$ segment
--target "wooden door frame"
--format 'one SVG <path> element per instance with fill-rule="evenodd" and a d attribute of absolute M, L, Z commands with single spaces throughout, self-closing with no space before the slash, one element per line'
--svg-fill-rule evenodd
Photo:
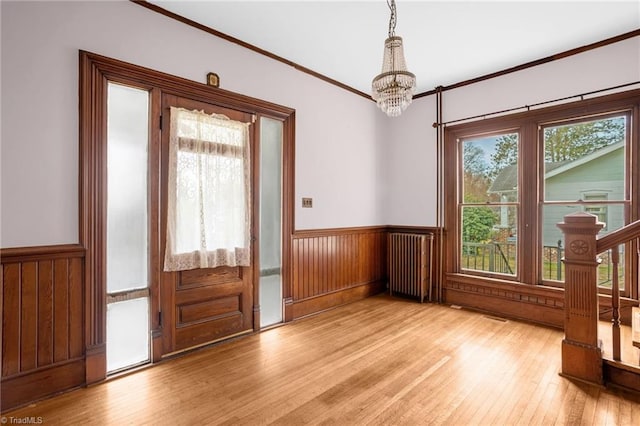
<path fill-rule="evenodd" d="M 282 267 L 283 299 L 291 296 L 290 264 L 291 238 L 294 227 L 295 110 L 290 108 L 229 91 L 81 50 L 79 54 L 79 242 L 86 250 L 84 277 L 85 377 L 87 385 L 106 379 L 106 283 L 104 270 L 106 241 L 106 115 L 107 83 L 110 81 L 150 90 L 150 163 L 158 166 L 149 172 L 151 189 L 150 209 L 150 227 L 161 233 L 158 208 L 163 202 L 153 197 L 162 196 L 158 189 L 160 168 L 164 167 L 160 155 L 160 129 L 161 97 L 163 93 L 168 93 L 283 121 Z M 150 287 L 151 309 L 152 363 L 162 358 L 162 324 L 159 316 L 160 298 L 158 284 Z M 157 279 L 160 272 L 160 243 L 150 240 L 150 280 Z M 259 234 L 256 238 L 252 252 L 255 268 L 259 268 Z M 259 308 L 259 285 L 254 285 L 254 310 Z M 257 203 L 258 193 L 254 190 L 252 197 L 254 215 L 259 213 Z M 254 331 L 259 330 L 259 313 L 254 312 Z"/>

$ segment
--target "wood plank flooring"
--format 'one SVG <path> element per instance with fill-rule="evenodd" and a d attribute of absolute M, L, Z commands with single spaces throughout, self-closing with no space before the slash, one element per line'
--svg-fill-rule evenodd
<path fill-rule="evenodd" d="M 6 418 L 40 417 L 45 424 L 172 425 L 214 424 L 231 425 L 300 425 L 307 424 L 340 425 L 380 424 L 389 425 L 640 425 L 640 396 L 573 382 L 559 376 L 562 331 L 510 320 L 504 321 L 473 312 L 379 295 L 277 328 L 198 351 L 96 386 L 71 392 L 4 414 Z"/>

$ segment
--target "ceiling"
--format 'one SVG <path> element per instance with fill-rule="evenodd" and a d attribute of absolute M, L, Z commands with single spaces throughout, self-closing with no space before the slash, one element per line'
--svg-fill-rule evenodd
<path fill-rule="evenodd" d="M 447 86 L 537 60 L 636 30 L 640 28 L 640 0 L 608 1 L 432 1 L 396 0 L 397 10 L 396 35 L 403 37 L 408 68 L 417 77 L 417 93 L 427 92 L 440 85 Z M 177 1 L 149 0 L 157 6 L 262 49 L 365 93 L 370 93 L 371 79 L 380 72 L 384 41 L 387 36 L 390 12 L 385 0 L 325 1 Z"/>

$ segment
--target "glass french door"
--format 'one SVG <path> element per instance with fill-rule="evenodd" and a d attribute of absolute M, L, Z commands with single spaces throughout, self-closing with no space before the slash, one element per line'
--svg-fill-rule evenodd
<path fill-rule="evenodd" d="M 149 227 L 149 175 L 148 171 L 149 157 L 149 91 L 109 82 L 107 100 L 107 152 L 106 269 L 107 306 L 106 323 L 106 354 L 108 374 L 148 362 L 150 358 Z"/>

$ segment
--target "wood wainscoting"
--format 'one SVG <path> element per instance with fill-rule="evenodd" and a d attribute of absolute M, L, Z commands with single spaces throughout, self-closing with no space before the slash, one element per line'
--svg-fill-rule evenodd
<path fill-rule="evenodd" d="M 446 273 L 444 279 L 444 303 L 452 305 L 458 305 L 499 316 L 504 317 L 524 320 L 539 324 L 560 328 L 564 328 L 564 289 L 553 287 L 527 284 L 492 278 L 453 273 Z M 599 294 L 599 305 L 600 321 L 611 321 L 611 295 Z M 630 324 L 631 306 L 637 306 L 637 301 L 627 298 L 621 298 L 620 302 L 621 322 L 626 325 Z"/>
<path fill-rule="evenodd" d="M 559 288 L 522 284 L 514 282 L 491 278 L 449 273 L 445 276 L 444 297 L 447 304 L 459 305 L 505 317 L 521 319 L 562 329 L 564 318 L 564 290 Z"/>
<path fill-rule="evenodd" d="M 386 260 L 387 226 L 367 227 L 297 231 L 292 234 L 292 267 L 289 294 L 285 291 L 285 322 L 370 296 L 383 291 L 386 285 Z"/>
<path fill-rule="evenodd" d="M 2 315 L 2 346 L 1 405 L 3 410 L 30 402 L 58 392 L 83 385 L 85 381 L 84 332 L 84 294 L 83 275 L 85 250 L 79 245 L 50 246 L 0 249 L 1 272 L 0 276 Z"/>

